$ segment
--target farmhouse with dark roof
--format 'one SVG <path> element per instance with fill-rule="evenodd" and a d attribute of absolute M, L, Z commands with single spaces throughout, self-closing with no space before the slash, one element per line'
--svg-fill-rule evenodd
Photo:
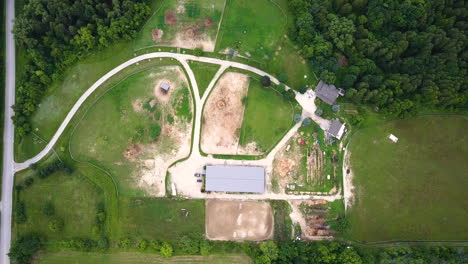
<path fill-rule="evenodd" d="M 323 101 L 326 103 L 331 105 L 335 103 L 335 102 L 339 95 L 343 96 L 344 94 L 342 89 L 337 89 L 334 85 L 330 85 L 325 83 L 321 80 L 316 87 L 315 90 L 316 95 Z"/>

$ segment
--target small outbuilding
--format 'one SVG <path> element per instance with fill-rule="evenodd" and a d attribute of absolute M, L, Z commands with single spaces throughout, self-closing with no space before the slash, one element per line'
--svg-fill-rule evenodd
<path fill-rule="evenodd" d="M 206 165 L 205 191 L 226 192 L 263 193 L 265 190 L 265 170 L 263 167 L 253 166 L 235 166 L 213 165 Z"/>
<path fill-rule="evenodd" d="M 333 120 L 328 130 L 328 134 L 340 140 L 345 132 L 346 132 L 346 129 L 345 124 L 342 123 L 338 120 Z"/>
<path fill-rule="evenodd" d="M 393 143 L 397 143 L 398 141 L 398 139 L 395 135 L 391 134 L 390 133 L 389 138 Z"/>
<path fill-rule="evenodd" d="M 164 82 L 160 84 L 160 89 L 165 93 L 167 93 L 169 91 L 170 87 L 171 86 L 167 83 L 164 83 Z"/>
<path fill-rule="evenodd" d="M 336 99 L 341 95 L 343 97 L 344 93 L 343 89 L 337 89 L 334 85 L 330 85 L 325 83 L 321 80 L 317 85 L 315 89 L 315 92 L 317 96 L 318 97 L 323 101 L 328 104 L 331 105 L 335 104 Z"/>

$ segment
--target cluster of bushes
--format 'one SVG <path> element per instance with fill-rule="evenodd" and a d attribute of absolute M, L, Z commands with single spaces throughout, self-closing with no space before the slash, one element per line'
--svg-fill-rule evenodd
<path fill-rule="evenodd" d="M 20 183 L 15 186 L 16 191 L 20 191 L 29 187 L 34 183 L 34 177 L 36 177 L 40 179 L 44 179 L 55 173 L 59 171 L 63 171 L 67 174 L 72 174 L 74 170 L 72 167 L 62 161 L 57 160 L 46 166 L 42 167 L 38 167 L 38 165 L 36 164 L 31 164 L 30 167 L 34 172 L 34 176 L 30 176 L 26 178 Z"/>
<path fill-rule="evenodd" d="M 173 242 L 157 240 L 152 240 L 142 239 L 137 241 L 127 237 L 120 239 L 117 244 L 118 247 L 126 250 L 133 249 L 144 252 L 149 252 L 159 254 L 162 256 L 169 257 L 175 255 L 209 255 L 211 251 L 213 246 L 211 242 L 201 237 L 194 237 L 184 236 L 177 241 Z"/>
<path fill-rule="evenodd" d="M 293 263 L 303 263 L 326 264 L 334 263 L 339 264 L 364 264 L 387 263 L 418 263 L 422 264 L 437 263 L 465 263 L 466 258 L 463 249 L 440 247 L 392 247 L 382 248 L 354 247 L 346 244 L 335 242 L 317 242 L 311 243 L 296 241 L 290 241 L 277 244 L 271 241 L 267 241 L 259 245 L 251 244 L 245 244 L 244 251 L 253 258 L 256 264 L 265 264 L 276 263 L 280 264 Z"/>
<path fill-rule="evenodd" d="M 168 257 L 175 255 L 208 255 L 214 252 L 237 252 L 242 251 L 251 257 L 256 264 L 268 264 L 272 263 L 285 264 L 289 263 L 340 264 L 363 264 L 386 263 L 465 263 L 466 258 L 463 248 L 431 247 L 389 247 L 385 248 L 375 247 L 357 247 L 339 242 L 317 241 L 313 243 L 289 240 L 282 242 L 267 241 L 259 244 L 246 242 L 242 243 L 215 241 L 207 241 L 202 238 L 194 238 L 184 237 L 173 244 L 166 241 L 141 239 L 137 242 L 127 238 L 123 238 L 116 243 L 118 247 L 125 250 L 137 250 L 142 252 L 155 253 Z M 47 240 L 36 234 L 28 234 L 18 238 L 12 245 L 9 255 L 15 263 L 30 263 L 32 257 L 39 250 L 45 247 Z M 104 251 L 108 249 L 109 241 L 104 237 L 96 241 L 86 238 L 77 238 L 59 241 L 54 247 L 71 249 L 81 251 Z"/>
<path fill-rule="evenodd" d="M 36 111 L 37 106 L 41 100 L 46 89 L 55 81 L 59 80 L 66 69 L 94 50 L 110 46 L 111 43 L 122 39 L 130 41 L 147 19 L 151 12 L 150 7 L 142 1 L 122 0 L 107 1 L 91 0 L 64 1 L 60 0 L 28 0 L 20 14 L 16 19 L 14 31 L 17 45 L 25 50 L 26 61 L 18 79 L 14 121 L 18 136 L 22 136 L 31 131 L 29 120 L 30 116 Z"/>
<path fill-rule="evenodd" d="M 468 101 L 466 40 L 467 32 L 466 20 L 467 6 L 464 0 L 444 1 L 367 0 L 293 0 L 287 1 L 295 19 L 289 34 L 300 48 L 303 56 L 307 58 L 322 80 L 346 89 L 346 98 L 354 102 L 376 105 L 387 115 L 393 117 L 403 117 L 417 113 L 422 108 L 439 108 L 453 110 L 466 108 Z"/>

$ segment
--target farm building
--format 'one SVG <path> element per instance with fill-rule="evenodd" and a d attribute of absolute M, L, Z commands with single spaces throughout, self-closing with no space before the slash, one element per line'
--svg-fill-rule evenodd
<path fill-rule="evenodd" d="M 332 136 L 340 140 L 346 130 L 346 128 L 344 124 L 343 124 L 338 120 L 333 120 L 331 123 L 329 130 L 328 128 L 328 133 Z"/>
<path fill-rule="evenodd" d="M 167 93 L 169 91 L 170 87 L 171 86 L 167 83 L 164 83 L 164 82 L 160 84 L 160 88 L 162 91 Z"/>
<path fill-rule="evenodd" d="M 205 191 L 230 192 L 262 193 L 265 191 L 265 170 L 263 167 L 247 166 L 238 166 L 208 165 L 206 168 Z"/>
<path fill-rule="evenodd" d="M 315 89 L 315 92 L 317 96 L 318 97 L 323 101 L 328 104 L 333 105 L 338 97 L 344 95 L 343 90 L 341 89 L 337 89 L 334 85 L 330 85 L 325 83 L 321 80 L 317 85 Z"/>

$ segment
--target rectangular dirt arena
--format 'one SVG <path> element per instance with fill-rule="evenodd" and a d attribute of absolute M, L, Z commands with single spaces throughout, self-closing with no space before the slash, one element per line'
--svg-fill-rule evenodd
<path fill-rule="evenodd" d="M 206 200 L 206 235 L 208 239 L 213 240 L 253 241 L 259 241 L 271 239 L 273 236 L 273 218 L 272 209 L 269 203 L 265 202 L 225 201 L 227 200 Z"/>

